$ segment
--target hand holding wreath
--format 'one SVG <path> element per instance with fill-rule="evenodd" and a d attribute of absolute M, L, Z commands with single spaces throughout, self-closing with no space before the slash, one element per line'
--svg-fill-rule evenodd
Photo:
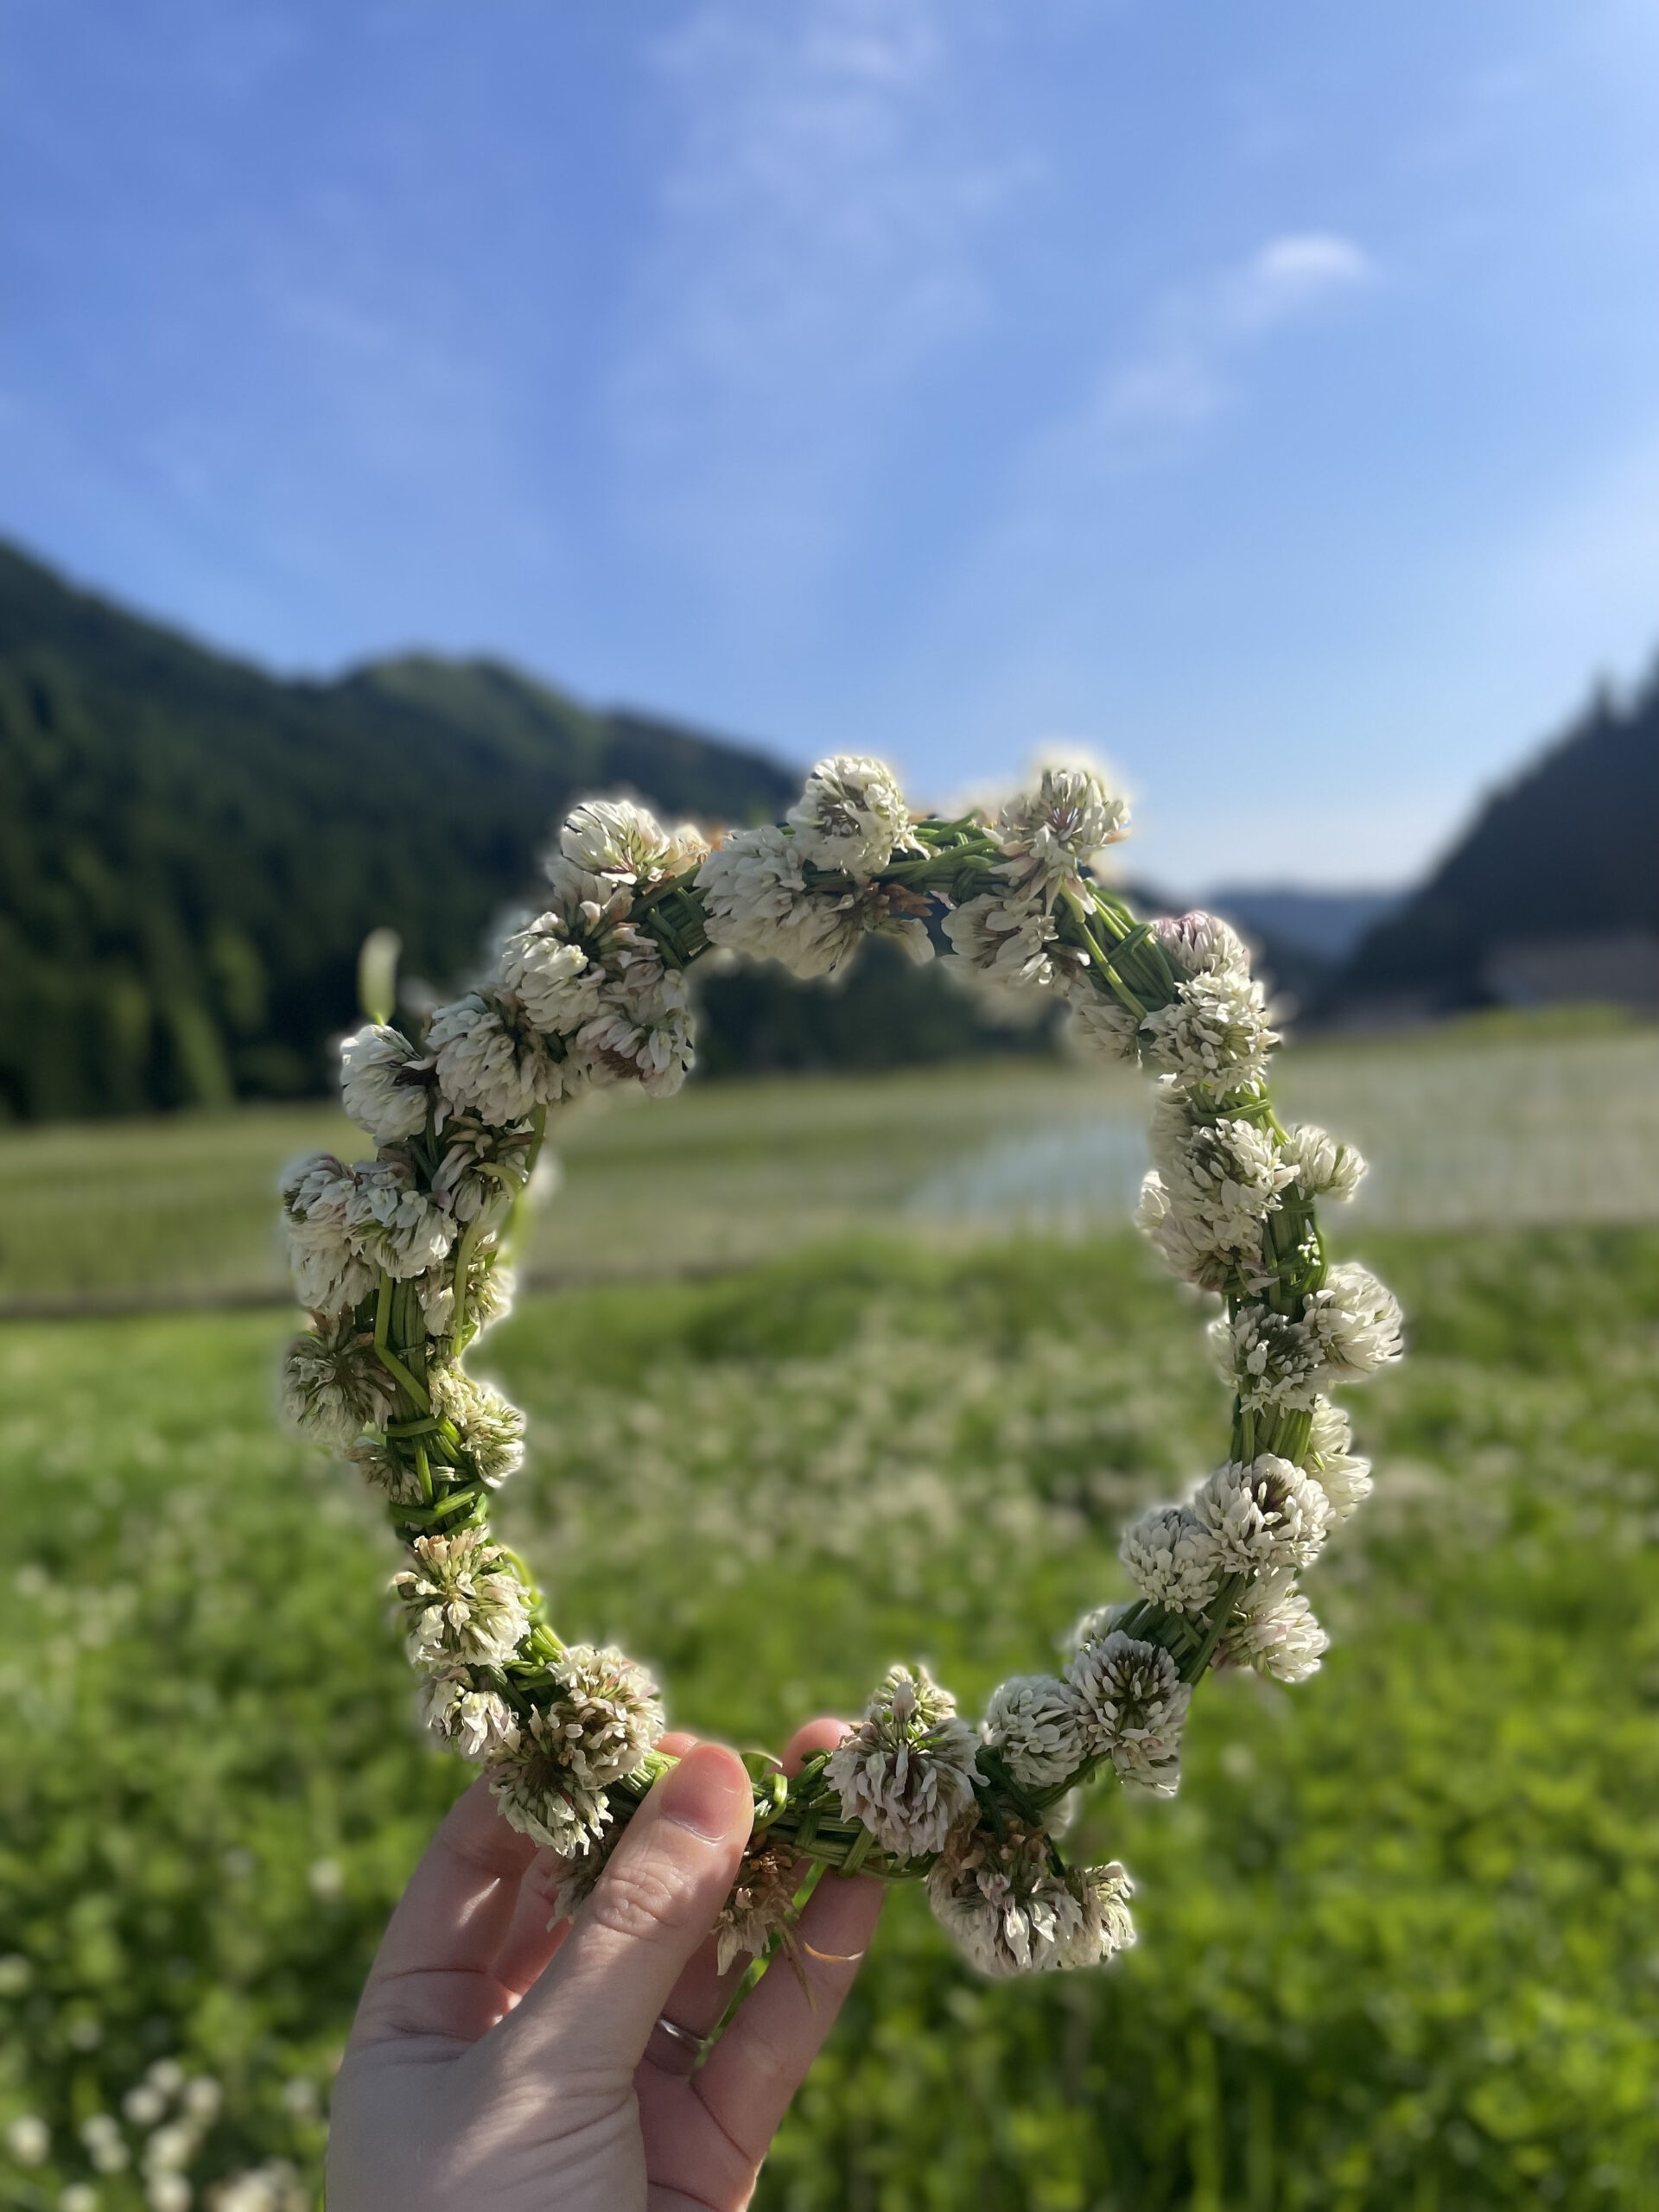
<path fill-rule="evenodd" d="M 747 2203 L 779 2120 L 836 2016 L 885 1894 L 871 1879 L 821 1887 L 798 1924 L 797 1974 L 770 1977 L 698 2071 L 699 2047 L 725 2009 L 739 1970 L 721 1971 L 713 1926 L 735 1878 L 753 1815 L 750 1777 L 734 1753 L 677 1735 L 662 1747 L 680 1762 L 643 1802 L 575 1929 L 546 1927 L 561 1871 L 497 1815 L 481 1783 L 452 1809 L 393 1918 L 366 1988 L 333 2102 L 327 2200 L 341 2212 L 645 2212 L 735 2211 Z M 790 1770 L 843 1735 L 842 1724 L 821 1720 L 798 1732 L 784 1762 Z"/>

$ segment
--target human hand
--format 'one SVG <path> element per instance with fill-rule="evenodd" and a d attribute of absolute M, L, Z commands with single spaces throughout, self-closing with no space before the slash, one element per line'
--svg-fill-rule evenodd
<path fill-rule="evenodd" d="M 736 2212 L 747 2203 L 775 2130 L 849 1989 L 881 1906 L 881 1884 L 825 1874 L 798 1926 L 799 1977 L 783 1961 L 768 1970 L 697 2072 L 694 2044 L 718 2021 L 742 1967 L 718 1975 L 711 1933 L 753 1823 L 753 1786 L 734 1751 L 671 1735 L 661 1745 L 681 1761 L 645 1797 L 575 1922 L 546 1929 L 562 1863 L 508 1827 L 480 1782 L 451 1810 L 395 1911 L 366 1985 L 334 2095 L 327 2197 L 332 2212 Z M 825 1719 L 799 1730 L 785 1758 L 789 1770 L 842 1739 L 845 1724 Z"/>

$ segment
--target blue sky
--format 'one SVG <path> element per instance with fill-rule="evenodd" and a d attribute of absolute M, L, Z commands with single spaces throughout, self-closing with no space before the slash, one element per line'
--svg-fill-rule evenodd
<path fill-rule="evenodd" d="M 0 0 L 0 528 L 97 585 L 282 669 L 323 670 L 410 643 L 503 653 L 590 696 L 650 706 L 804 757 L 835 747 L 887 753 L 930 799 L 1005 775 L 1040 743 L 1083 741 L 1117 764 L 1137 803 L 1141 868 L 1166 880 L 1398 881 L 1422 867 L 1487 785 L 1580 702 L 1594 675 L 1631 681 L 1659 647 L 1659 25 L 1649 0 Z"/>

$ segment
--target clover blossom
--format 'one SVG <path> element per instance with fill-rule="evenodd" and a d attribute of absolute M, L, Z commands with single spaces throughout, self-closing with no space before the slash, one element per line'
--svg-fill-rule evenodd
<path fill-rule="evenodd" d="M 360 1302 L 374 1288 L 375 1269 L 350 1241 L 345 1210 L 356 1188 L 356 1173 L 330 1154 L 315 1154 L 294 1162 L 283 1173 L 279 1185 L 283 1227 L 299 1303 L 313 1313 L 329 1316 Z"/>
<path fill-rule="evenodd" d="M 1159 917 L 1151 926 L 1174 966 L 1186 977 L 1206 974 L 1248 980 L 1250 964 L 1248 950 L 1236 931 L 1224 920 L 1197 909 L 1178 917 Z"/>
<path fill-rule="evenodd" d="M 503 991 L 517 1001 L 536 1028 L 546 1033 L 570 1036 L 597 1012 L 605 971 L 573 938 L 569 921 L 550 911 L 505 938 L 500 955 L 499 977 Z"/>
<path fill-rule="evenodd" d="M 537 1107 L 555 1103 L 579 1086 L 579 1077 L 514 1000 L 474 991 L 435 1013 L 427 1038 L 442 1098 L 449 1108 L 476 1113 L 483 1122 L 497 1126 L 525 1121 Z"/>
<path fill-rule="evenodd" d="M 986 1743 L 1001 1752 L 1015 1781 L 1027 1788 L 1041 1789 L 1063 1783 L 1076 1773 L 1085 1759 L 1084 1715 L 1077 1695 L 1070 1682 L 1046 1675 L 1020 1675 L 1004 1681 L 991 1695 L 981 1731 Z"/>
<path fill-rule="evenodd" d="M 1319 1396 L 1313 1404 L 1306 1466 L 1325 1491 L 1335 1523 L 1347 1519 L 1370 1494 L 1373 1485 L 1369 1459 L 1351 1455 L 1351 1427 L 1347 1414 L 1327 1399 Z"/>
<path fill-rule="evenodd" d="M 998 817 L 996 837 L 1004 858 L 1001 870 L 1015 884 L 1047 900 L 1066 887 L 1082 888 L 1082 870 L 1101 849 L 1128 834 L 1128 810 L 1126 801 L 1108 793 L 1097 772 L 1086 766 L 1060 765 L 1044 768 L 1036 791 L 1018 795 L 1004 804 Z"/>
<path fill-rule="evenodd" d="M 1276 1455 L 1266 1452 L 1247 1465 L 1230 1462 L 1217 1469 L 1195 1493 L 1191 1509 L 1196 1520 L 1211 1535 L 1223 1573 L 1254 1576 L 1309 1566 L 1323 1546 L 1330 1520 L 1330 1505 L 1320 1485 L 1300 1467 Z"/>
<path fill-rule="evenodd" d="M 844 1818 L 863 1821 L 881 1847 L 900 1858 L 918 1857 L 940 1849 L 950 1829 L 972 1811 L 976 1739 L 973 1731 L 957 1713 L 955 1700 L 919 1668 L 914 1672 L 901 1665 L 893 1667 L 871 1700 L 862 1721 L 830 1756 L 825 1777 L 838 1792 Z"/>
<path fill-rule="evenodd" d="M 1367 1163 L 1356 1147 L 1335 1138 L 1316 1125 L 1299 1125 L 1289 1131 L 1282 1145 L 1281 1157 L 1293 1169 L 1302 1191 L 1310 1198 L 1325 1197 L 1338 1203 L 1351 1200 L 1368 1171 Z"/>
<path fill-rule="evenodd" d="M 474 1530 L 464 1530 L 454 1535 L 418 1535 L 410 1547 L 416 1564 L 395 1574 L 391 1586 L 402 1603 L 408 1628 L 410 1656 L 416 1665 L 442 1669 L 454 1659 L 478 1664 L 499 1664 L 512 1656 L 530 1625 L 524 1586 L 504 1562 L 506 1554 Z"/>
<path fill-rule="evenodd" d="M 1316 1671 L 1330 1642 L 1304 1595 L 1294 1587 L 1292 1572 L 1283 1569 L 1262 1577 L 1245 1592 L 1236 1615 L 1217 1647 L 1218 1665 L 1249 1666 L 1286 1683 L 1300 1683 Z"/>
<path fill-rule="evenodd" d="M 732 1890 L 715 1923 L 717 1973 L 724 1975 L 741 1956 L 756 1956 L 765 1952 L 776 1935 L 788 1929 L 794 1918 L 794 1896 L 798 1885 L 795 1856 L 785 1843 L 765 1844 L 745 1851 Z"/>
<path fill-rule="evenodd" d="M 1071 1873 L 1058 1872 L 1045 1831 L 1012 1820 L 1001 1834 L 978 1826 L 953 1834 L 928 1875 L 929 1899 L 936 1916 L 977 1970 L 993 1978 L 1096 1964 L 1135 1940 L 1127 1905 L 1132 1887 L 1123 1868 L 1115 1864 Z"/>
<path fill-rule="evenodd" d="M 325 1443 L 342 1446 L 395 1416 L 396 1393 L 391 1376 L 375 1355 L 372 1339 L 357 1332 L 348 1313 L 292 1341 L 284 1355 L 281 1376 L 283 1415 L 296 1432 Z"/>
<path fill-rule="evenodd" d="M 900 853 L 921 850 L 910 828 L 910 811 L 897 782 L 883 762 L 861 756 L 836 756 L 819 762 L 810 773 L 801 798 L 786 814 L 803 860 L 820 869 L 849 875 L 856 882 L 866 882 Z"/>
<path fill-rule="evenodd" d="M 1224 1572 L 1220 1549 L 1211 1532 L 1188 1507 L 1175 1505 L 1152 1508 L 1123 1529 L 1119 1554 L 1134 1584 L 1144 1597 L 1173 1612 L 1188 1615 L 1203 1611 L 1213 1598 Z"/>
<path fill-rule="evenodd" d="M 421 1073 L 405 1074 L 419 1058 L 416 1046 L 395 1027 L 372 1024 L 346 1038 L 340 1046 L 341 1102 L 346 1112 L 378 1144 L 394 1144 L 418 1134 L 425 1125 L 428 1094 Z"/>
<path fill-rule="evenodd" d="M 1167 1006 L 1149 1010 L 1141 1026 L 1147 1064 L 1217 1096 L 1230 1096 L 1258 1088 L 1266 1077 L 1268 1052 L 1279 1039 L 1268 1020 L 1261 983 L 1234 973 L 1204 971 L 1178 984 L 1175 998 Z"/>
<path fill-rule="evenodd" d="M 512 1708 L 498 1693 L 474 1688 L 470 1675 L 463 1671 L 430 1675 L 422 1686 L 419 1702 L 422 1722 L 437 1740 L 450 1745 L 475 1763 L 497 1758 L 518 1749 L 520 1731 Z"/>
<path fill-rule="evenodd" d="M 1154 1795 L 1173 1795 L 1178 1786 L 1179 1744 L 1192 1694 L 1167 1650 L 1115 1630 L 1100 1641 L 1084 1643 L 1067 1669 L 1067 1681 L 1082 1714 L 1084 1738 L 1090 1756 L 1107 1755 L 1122 1780 Z"/>

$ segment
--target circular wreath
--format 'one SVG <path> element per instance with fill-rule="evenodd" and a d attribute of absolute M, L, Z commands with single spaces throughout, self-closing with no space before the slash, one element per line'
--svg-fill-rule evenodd
<path fill-rule="evenodd" d="M 566 1861 L 560 1916 L 581 1904 L 628 1819 L 671 1759 L 656 1748 L 666 1722 L 656 1684 L 620 1650 L 561 1642 L 524 1562 L 490 1535 L 488 1500 L 523 1457 L 523 1414 L 464 1369 L 463 1354 L 510 1302 L 503 1239 L 555 1109 L 601 1085 L 676 1091 L 693 1059 L 686 971 L 709 950 L 779 961 L 803 978 L 841 969 L 868 933 L 896 937 L 924 960 L 936 944 L 995 982 L 1058 994 L 1084 1051 L 1141 1063 L 1158 1077 L 1140 1223 L 1178 1276 L 1225 1301 L 1211 1333 L 1235 1395 L 1229 1456 L 1185 1501 L 1147 1511 L 1123 1535 L 1121 1554 L 1136 1595 L 1078 1622 L 1064 1675 L 1018 1675 L 996 1688 L 976 1729 L 923 1668 L 893 1667 L 852 1733 L 791 1777 L 755 1756 L 753 1834 L 719 1926 L 721 1967 L 787 1946 L 802 1893 L 823 1870 L 925 1882 L 934 1911 L 976 1967 L 995 1975 L 1096 1963 L 1134 1939 L 1122 1866 L 1068 1866 L 1056 1842 L 1072 1791 L 1098 1776 L 1169 1796 L 1192 1688 L 1211 1666 L 1249 1666 L 1290 1683 L 1312 1673 L 1328 1642 L 1295 1580 L 1371 1486 L 1326 1387 L 1363 1378 L 1400 1355 L 1399 1307 L 1366 1269 L 1327 1262 L 1314 1201 L 1351 1196 L 1364 1163 L 1321 1129 L 1282 1126 L 1266 1088 L 1274 1033 L 1240 938 L 1207 914 L 1139 922 L 1090 864 L 1127 830 L 1127 809 L 1087 767 L 1054 766 L 992 819 L 915 817 L 881 762 L 838 756 L 816 766 L 785 822 L 707 839 L 691 825 L 668 830 L 626 799 L 578 804 L 548 861 L 549 908 L 501 942 L 487 981 L 435 1013 L 419 1036 L 374 1019 L 342 1046 L 343 1103 L 378 1148 L 354 1166 L 323 1154 L 296 1163 L 281 1186 L 297 1288 L 313 1324 L 285 1355 L 284 1406 L 304 1435 L 343 1452 L 384 1496 L 406 1560 L 393 1580 L 431 1733 L 483 1767 L 504 1817 Z"/>

